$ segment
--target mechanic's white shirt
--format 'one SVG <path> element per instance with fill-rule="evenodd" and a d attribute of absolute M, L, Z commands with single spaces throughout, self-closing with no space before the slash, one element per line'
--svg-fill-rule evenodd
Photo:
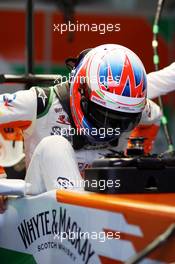
<path fill-rule="evenodd" d="M 50 88 L 51 90 L 48 107 L 46 113 L 41 117 L 37 119 L 37 97 L 36 90 L 34 87 L 29 90 L 24 91 L 20 91 L 14 94 L 8 94 L 0 96 L 0 124 L 5 124 L 9 127 L 18 126 L 24 129 L 24 139 L 26 158 L 26 163 L 28 167 L 34 151 L 36 147 L 42 139 L 48 136 L 53 135 L 61 135 L 60 131 L 64 129 L 65 134 L 65 130 L 69 130 L 70 126 L 68 117 L 66 113 L 63 109 L 52 87 Z M 91 164 L 93 160 L 100 157 L 100 156 L 109 152 L 108 148 L 105 145 L 97 149 L 92 149 L 92 147 L 86 147 L 80 150 L 76 151 L 76 155 L 80 170 L 83 170 L 87 165 Z M 161 114 L 158 106 L 152 101 L 148 100 L 144 111 L 143 112 L 141 122 L 143 124 L 152 124 L 159 123 Z M 125 149 L 127 145 L 128 138 L 131 133 L 125 133 L 120 137 L 118 146 L 114 148 L 118 151 L 121 151 Z M 41 93 L 39 92 L 40 99 L 42 99 L 43 104 L 45 104 L 46 94 L 41 88 Z"/>
<path fill-rule="evenodd" d="M 154 72 L 147 74 L 148 87 L 147 91 L 148 95 L 148 98 L 153 99 L 159 96 L 164 95 L 170 92 L 175 91 L 175 62 L 164 68 L 156 72 Z"/>

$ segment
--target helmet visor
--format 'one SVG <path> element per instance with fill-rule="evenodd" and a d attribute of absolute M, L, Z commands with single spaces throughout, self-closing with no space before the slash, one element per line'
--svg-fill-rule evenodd
<path fill-rule="evenodd" d="M 132 130 L 137 126 L 140 121 L 142 113 L 126 113 L 108 109 L 97 104 L 93 102 L 89 101 L 88 110 L 86 116 L 88 120 L 94 127 L 99 128 L 113 128 L 111 129 L 119 128 L 121 133 L 122 132 L 127 132 Z"/>

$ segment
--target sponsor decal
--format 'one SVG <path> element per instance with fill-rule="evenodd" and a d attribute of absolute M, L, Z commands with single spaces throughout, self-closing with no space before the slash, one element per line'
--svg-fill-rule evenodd
<path fill-rule="evenodd" d="M 47 97 L 44 90 L 41 88 L 37 88 L 37 89 L 39 93 L 38 94 L 38 98 L 41 98 L 43 104 L 45 107 Z"/>
<path fill-rule="evenodd" d="M 57 179 L 58 185 L 64 188 L 64 189 L 68 189 L 66 188 L 71 187 L 75 185 L 68 179 L 64 177 L 58 177 Z"/>
<path fill-rule="evenodd" d="M 61 135 L 61 128 L 59 126 L 56 126 L 52 127 L 52 130 L 50 134 L 53 135 Z"/>
<path fill-rule="evenodd" d="M 13 107 L 12 103 L 14 102 L 16 98 L 16 94 L 9 94 L 7 95 L 3 95 L 1 101 L 0 99 L 0 104 L 1 102 L 3 106 L 9 107 Z"/>
<path fill-rule="evenodd" d="M 59 115 L 58 120 L 56 122 L 61 124 L 70 125 L 70 123 L 69 118 L 64 115 Z"/>
<path fill-rule="evenodd" d="M 55 113 L 59 113 L 63 112 L 63 108 L 61 107 L 57 107 L 55 108 L 54 109 Z"/>
<path fill-rule="evenodd" d="M 29 219 L 25 219 L 19 224 L 17 228 L 21 239 L 25 248 L 28 249 L 32 244 L 36 243 L 36 245 L 38 252 L 52 248 L 54 250 L 61 250 L 72 259 L 76 260 L 76 256 L 81 258 L 83 263 L 88 264 L 95 252 L 92 247 L 92 245 L 88 239 L 82 239 L 83 233 L 81 228 L 77 222 L 69 216 L 66 209 L 60 206 L 59 212 L 55 209 L 50 210 L 41 212 L 33 216 Z M 62 235 L 63 233 L 67 242 L 65 246 L 65 244 L 61 244 L 59 239 Z M 75 233 L 80 235 L 77 236 L 65 236 L 70 233 Z M 51 235 L 53 235 L 52 241 L 49 241 Z M 58 240 L 54 239 L 58 237 Z M 66 245 L 70 245 L 70 249 L 68 246 Z M 48 241 L 46 241 L 47 237 Z"/>
<path fill-rule="evenodd" d="M 94 96 L 92 96 L 91 100 L 94 102 L 96 102 L 100 104 L 105 106 L 106 104 L 106 102 Z"/>
<path fill-rule="evenodd" d="M 64 137 L 70 141 L 69 129 L 65 128 L 66 127 L 62 128 L 58 126 L 54 126 L 53 125 L 52 130 L 50 134 L 51 135 L 60 135 Z"/>

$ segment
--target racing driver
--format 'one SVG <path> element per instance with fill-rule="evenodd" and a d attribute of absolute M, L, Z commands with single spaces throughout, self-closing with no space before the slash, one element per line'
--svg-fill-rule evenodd
<path fill-rule="evenodd" d="M 31 184 L 30 194 L 38 194 L 56 188 L 61 188 L 65 186 L 65 181 L 69 183 L 70 188 L 79 188 L 77 183 L 82 180 L 81 174 L 85 168 L 91 164 L 93 160 L 113 150 L 122 151 L 126 149 L 129 136 L 135 127 L 142 124 L 150 130 L 150 126 L 154 131 L 154 138 L 157 133 L 159 127 L 161 116 L 160 108 L 152 101 L 147 98 L 147 79 L 145 70 L 142 63 L 136 54 L 127 48 L 116 44 L 105 44 L 92 49 L 83 50 L 77 58 L 71 58 L 66 60 L 67 66 L 71 67 L 71 79 L 66 82 L 61 82 L 49 88 L 33 87 L 29 90 L 19 91 L 13 94 L 4 94 L 0 96 L 0 129 L 2 130 L 8 127 L 20 128 L 23 131 L 27 171 L 25 180 Z M 159 95 L 156 85 L 152 85 L 153 89 L 151 92 L 151 77 L 149 83 L 149 97 L 154 97 Z"/>

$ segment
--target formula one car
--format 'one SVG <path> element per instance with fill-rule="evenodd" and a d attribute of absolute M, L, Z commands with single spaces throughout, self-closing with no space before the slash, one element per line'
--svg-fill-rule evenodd
<path fill-rule="evenodd" d="M 175 181 L 174 177 L 175 167 L 175 161 L 173 152 L 162 155 L 144 155 L 141 143 L 142 139 L 133 139 L 132 149 L 128 149 L 127 155 L 123 153 L 114 153 L 94 162 L 92 168 L 86 170 L 85 177 L 85 191 L 77 191 L 55 190 L 35 196 L 9 196 L 8 207 L 4 214 L 0 214 L 0 263 L 16 264 L 20 263 L 41 264 L 63 263 L 70 264 L 113 264 L 126 263 L 165 264 L 175 262 Z M 28 0 L 28 74 L 20 76 L 10 75 L 0 75 L 0 82 L 18 82 L 28 84 L 48 82 L 55 80 L 59 76 L 43 75 L 34 75 L 32 71 L 32 17 L 32 1 Z M 21 155 L 16 154 L 20 160 L 24 157 L 22 153 L 22 141 L 20 137 L 18 149 Z M 1 155 L 4 165 L 14 165 L 9 163 L 9 155 Z M 158 6 L 160 12 L 161 2 Z M 21 181 L 22 186 L 26 184 Z"/>

